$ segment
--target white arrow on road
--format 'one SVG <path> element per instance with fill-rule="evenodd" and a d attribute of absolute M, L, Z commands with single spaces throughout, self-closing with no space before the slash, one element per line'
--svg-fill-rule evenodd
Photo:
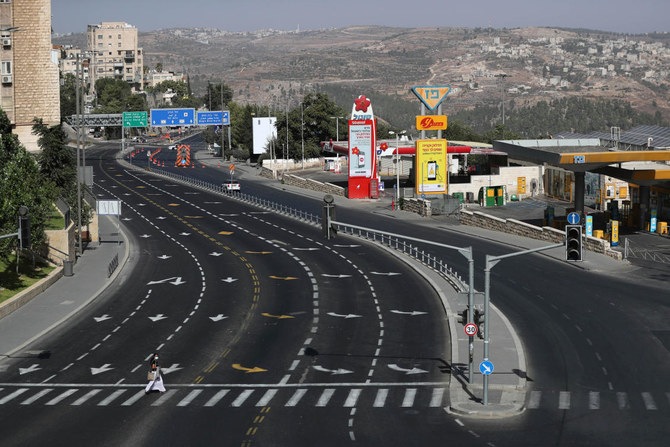
<path fill-rule="evenodd" d="M 354 248 L 359 247 L 361 246 L 357 244 L 345 245 L 339 245 L 335 244 L 334 246 L 336 247 L 343 248 Z"/>
<path fill-rule="evenodd" d="M 156 218 L 159 220 L 164 220 L 168 218 L 164 216 L 163 216 L 159 217 Z"/>
<path fill-rule="evenodd" d="M 419 311 L 411 311 L 409 312 L 397 310 L 391 310 L 391 312 L 397 314 L 414 316 L 427 314 L 427 312 Z"/>
<path fill-rule="evenodd" d="M 165 368 L 161 367 L 160 369 L 161 373 L 168 374 L 170 373 L 184 368 L 180 367 L 179 368 L 179 364 L 173 364 L 169 367 Z"/>
<path fill-rule="evenodd" d="M 112 318 L 112 317 L 106 314 L 103 315 L 99 317 L 94 317 L 94 320 L 97 322 L 101 322 Z"/>
<path fill-rule="evenodd" d="M 41 369 L 41 368 L 38 367 L 38 364 L 34 364 L 27 368 L 19 368 L 19 372 L 21 376 L 22 375 L 27 373 L 34 372 Z"/>
<path fill-rule="evenodd" d="M 111 364 L 104 364 L 104 365 L 98 368 L 90 368 L 91 370 L 92 375 L 95 375 L 112 370 Z"/>
<path fill-rule="evenodd" d="M 401 372 L 403 372 L 407 375 L 414 374 L 427 373 L 428 371 L 421 369 L 415 367 L 411 369 L 408 369 L 402 368 L 395 364 L 389 364 L 388 367 L 393 370 Z"/>
<path fill-rule="evenodd" d="M 178 234 L 181 236 L 188 236 L 192 233 L 185 232 L 183 232 Z"/>
<path fill-rule="evenodd" d="M 349 278 L 353 275 L 348 275 L 342 274 L 338 275 L 328 274 L 322 274 L 322 276 L 332 278 Z"/>
<path fill-rule="evenodd" d="M 176 285 L 180 285 L 185 283 L 185 281 L 182 281 L 181 277 L 173 277 L 165 279 L 156 281 L 151 281 L 146 284 L 149 285 L 160 284 L 168 282 L 171 284 Z"/>
<path fill-rule="evenodd" d="M 391 272 L 369 272 L 374 275 L 389 276 L 401 275 L 401 273 Z"/>
<path fill-rule="evenodd" d="M 222 255 L 224 253 L 215 252 L 213 252 L 209 254 L 211 256 L 218 257 Z"/>
<path fill-rule="evenodd" d="M 339 368 L 335 370 L 331 370 L 317 365 L 312 367 L 314 368 L 314 369 L 321 372 L 328 372 L 332 374 L 330 375 L 340 375 L 344 374 L 353 373 L 353 371 L 348 370 L 340 368 Z"/>
<path fill-rule="evenodd" d="M 160 255 L 162 256 L 158 256 L 158 259 L 166 260 L 171 258 L 171 256 L 165 255 Z"/>
<path fill-rule="evenodd" d="M 294 250 L 299 251 L 316 251 L 320 249 L 321 248 L 316 247 L 312 247 L 302 248 L 295 247 Z"/>
<path fill-rule="evenodd" d="M 121 219 L 124 221 L 129 221 L 133 219 L 129 218 L 126 217 Z"/>
<path fill-rule="evenodd" d="M 229 277 L 221 280 L 224 282 L 231 283 L 238 280 L 236 279 L 238 278 L 236 278 Z"/>
<path fill-rule="evenodd" d="M 209 317 L 212 321 L 217 322 L 227 318 L 229 317 L 222 315 L 224 314 L 218 314 L 217 316 Z"/>
<path fill-rule="evenodd" d="M 147 234 L 140 235 L 141 238 L 147 238 L 151 237 L 151 236 Z"/>
<path fill-rule="evenodd" d="M 144 203 L 139 203 L 136 205 L 142 207 L 145 206 L 147 205 Z"/>
<path fill-rule="evenodd" d="M 125 193 L 122 195 L 126 196 L 130 196 L 132 194 L 128 193 Z"/>
<path fill-rule="evenodd" d="M 331 312 L 330 312 L 327 314 L 334 317 L 338 317 L 347 319 L 354 318 L 359 318 L 363 316 L 354 314 L 343 315 Z"/>
<path fill-rule="evenodd" d="M 156 316 L 152 317 L 147 317 L 154 322 L 160 321 L 160 320 L 168 318 L 163 314 L 157 314 Z"/>

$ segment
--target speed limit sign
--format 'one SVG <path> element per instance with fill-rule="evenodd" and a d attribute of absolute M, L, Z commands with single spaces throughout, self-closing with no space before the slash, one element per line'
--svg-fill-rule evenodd
<path fill-rule="evenodd" d="M 470 323 L 465 325 L 464 330 L 467 336 L 475 336 L 478 330 L 477 325 L 473 323 Z"/>

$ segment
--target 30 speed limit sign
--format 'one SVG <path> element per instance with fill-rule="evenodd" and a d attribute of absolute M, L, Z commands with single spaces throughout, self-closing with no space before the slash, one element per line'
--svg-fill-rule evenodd
<path fill-rule="evenodd" d="M 467 336 L 475 336 L 478 330 L 477 325 L 473 323 L 470 323 L 465 325 L 464 330 Z"/>

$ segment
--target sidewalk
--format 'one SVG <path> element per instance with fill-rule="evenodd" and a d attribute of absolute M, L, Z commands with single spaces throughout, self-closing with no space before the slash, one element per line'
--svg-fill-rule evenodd
<path fill-rule="evenodd" d="M 129 257 L 129 248 L 128 239 L 121 229 L 119 236 L 120 244 L 117 244 L 117 219 L 110 216 L 99 216 L 100 232 L 103 242 L 90 245 L 78 259 L 73 270 L 73 276 L 63 276 L 47 289 L 25 305 L 0 320 L 0 363 L 3 358 L 8 358 L 74 315 L 91 302 L 118 276 Z M 119 265 L 112 276 L 108 278 L 108 265 L 118 252 L 119 258 Z"/>

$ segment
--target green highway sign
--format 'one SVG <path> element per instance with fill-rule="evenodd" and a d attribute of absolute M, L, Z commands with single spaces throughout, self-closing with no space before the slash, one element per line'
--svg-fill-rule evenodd
<path fill-rule="evenodd" d="M 123 112 L 123 127 L 147 127 L 148 123 L 148 113 L 145 111 L 137 111 L 135 112 Z"/>

